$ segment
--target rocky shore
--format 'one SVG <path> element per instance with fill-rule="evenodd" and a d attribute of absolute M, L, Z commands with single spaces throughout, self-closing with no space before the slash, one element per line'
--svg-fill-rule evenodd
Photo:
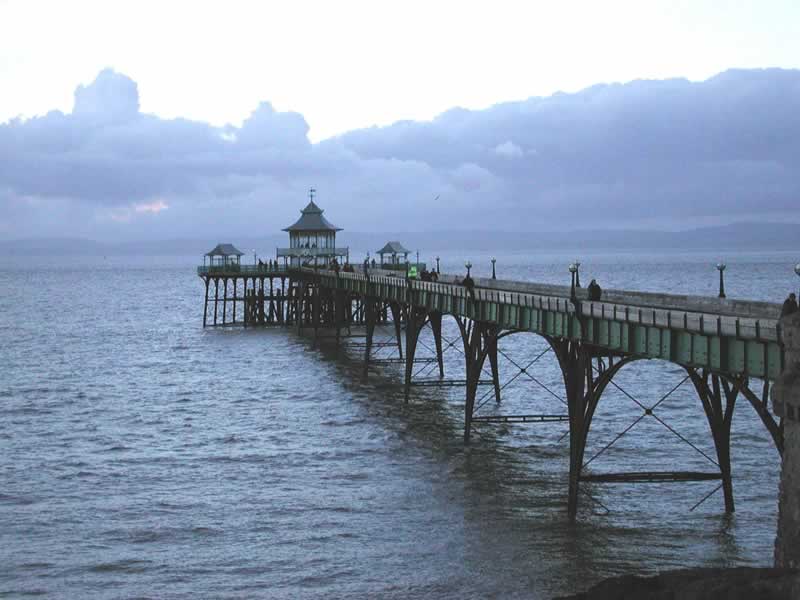
<path fill-rule="evenodd" d="M 703 569 L 689 569 L 664 572 L 652 577 L 624 576 L 607 579 L 597 584 L 585 592 L 560 598 L 560 600 L 800 600 L 800 571 L 787 569 L 741 567 L 737 568 Z"/>

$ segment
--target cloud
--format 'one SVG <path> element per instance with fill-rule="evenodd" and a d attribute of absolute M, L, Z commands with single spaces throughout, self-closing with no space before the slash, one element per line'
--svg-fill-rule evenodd
<path fill-rule="evenodd" d="M 509 158 L 517 158 L 524 155 L 524 150 L 509 140 L 497 145 L 492 151 L 497 155 Z"/>
<path fill-rule="evenodd" d="M 164 210 L 168 209 L 170 207 L 162 200 L 157 200 L 147 203 L 143 203 L 135 204 L 133 208 L 135 212 L 142 213 L 150 213 L 157 214 Z"/>
<path fill-rule="evenodd" d="M 458 228 L 534 229 L 663 222 L 691 224 L 697 219 L 729 221 L 754 215 L 785 215 L 799 220 L 800 173 L 800 71 L 764 70 L 726 72 L 701 83 L 673 80 L 595 86 L 576 93 L 504 103 L 477 112 L 456 107 L 427 122 L 401 121 L 387 127 L 359 129 L 313 145 L 308 138 L 309 125 L 300 113 L 278 111 L 268 102 L 261 102 L 241 126 L 218 126 L 182 119 L 164 119 L 141 112 L 137 84 L 123 74 L 104 69 L 91 84 L 78 86 L 72 113 L 53 112 L 27 120 L 16 119 L 0 125 L 0 237 L 47 235 L 160 237 L 269 234 L 294 221 L 309 186 L 316 187 L 327 216 L 340 227 L 365 231 Z"/>
<path fill-rule="evenodd" d="M 77 117 L 86 117 L 107 122 L 118 122 L 136 118 L 139 112 L 139 99 L 138 88 L 135 82 L 125 75 L 117 73 L 110 69 L 102 70 L 90 86 L 79 85 L 75 92 L 73 114 Z"/>

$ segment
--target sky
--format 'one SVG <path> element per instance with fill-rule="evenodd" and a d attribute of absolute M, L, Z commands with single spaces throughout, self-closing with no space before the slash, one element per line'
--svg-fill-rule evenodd
<path fill-rule="evenodd" d="M 338 225 L 363 230 L 398 230 L 397 220 L 427 230 L 438 221 L 455 228 L 553 228 L 535 215 L 545 211 L 566 226 L 684 227 L 760 218 L 798 221 L 794 133 L 800 59 L 800 3 L 794 2 L 324 2 L 0 2 L 0 170 L 0 238 L 72 235 L 98 238 L 184 236 L 213 227 L 233 235 L 262 218 L 282 227 L 296 215 L 308 186 L 316 186 L 327 216 Z M 608 206 L 624 211 L 609 219 Z"/>
<path fill-rule="evenodd" d="M 800 3 L 793 1 L 692 1 L 514 2 L 425 1 L 247 2 L 149 2 L 0 0 L 0 121 L 71 108 L 74 86 L 91 82 L 100 70 L 110 67 L 131 77 L 140 86 L 142 111 L 167 118 L 182 117 L 216 124 L 241 124 L 259 101 L 268 100 L 278 109 L 301 112 L 309 123 L 312 142 L 356 128 L 408 119 L 430 119 L 451 107 L 484 108 L 499 102 L 580 90 L 596 83 L 679 77 L 700 81 L 728 68 L 800 67 Z"/>

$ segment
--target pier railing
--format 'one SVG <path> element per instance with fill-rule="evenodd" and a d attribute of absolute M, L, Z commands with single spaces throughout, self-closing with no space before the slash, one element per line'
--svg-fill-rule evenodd
<path fill-rule="evenodd" d="M 349 255 L 349 247 L 339 247 L 331 248 L 319 247 L 313 248 L 295 247 L 285 248 L 277 248 L 277 256 L 282 257 L 309 258 L 334 256 L 345 256 Z"/>
<path fill-rule="evenodd" d="M 453 281 L 455 277 L 442 274 L 439 282 L 429 282 L 382 274 L 339 273 L 338 277 L 333 271 L 311 271 L 323 277 L 324 284 L 387 300 L 424 306 L 428 309 L 496 323 L 502 328 L 524 330 L 562 337 L 577 337 L 620 351 L 723 371 L 773 379 L 781 372 L 784 361 L 781 334 L 778 322 L 780 306 L 775 304 L 662 294 L 617 291 L 609 292 L 607 300 L 593 301 L 578 296 L 573 303 L 568 286 L 545 286 L 547 293 L 534 292 L 523 282 L 508 282 L 504 285 L 496 280 L 478 280 L 473 293 Z M 479 284 L 489 283 L 513 289 L 492 289 Z"/>
<path fill-rule="evenodd" d="M 267 276 L 277 274 L 283 274 L 287 273 L 289 269 L 282 265 L 277 265 L 269 266 L 268 264 L 260 265 L 241 265 L 231 264 L 233 265 L 213 266 L 198 266 L 197 271 L 198 275 L 229 276 Z"/>

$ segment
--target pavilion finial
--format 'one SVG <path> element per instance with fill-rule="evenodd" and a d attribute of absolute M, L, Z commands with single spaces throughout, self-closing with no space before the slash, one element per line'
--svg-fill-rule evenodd
<path fill-rule="evenodd" d="M 314 196 L 316 192 L 315 188 L 311 187 L 309 190 L 309 197 L 311 202 L 313 202 L 314 198 Z"/>

